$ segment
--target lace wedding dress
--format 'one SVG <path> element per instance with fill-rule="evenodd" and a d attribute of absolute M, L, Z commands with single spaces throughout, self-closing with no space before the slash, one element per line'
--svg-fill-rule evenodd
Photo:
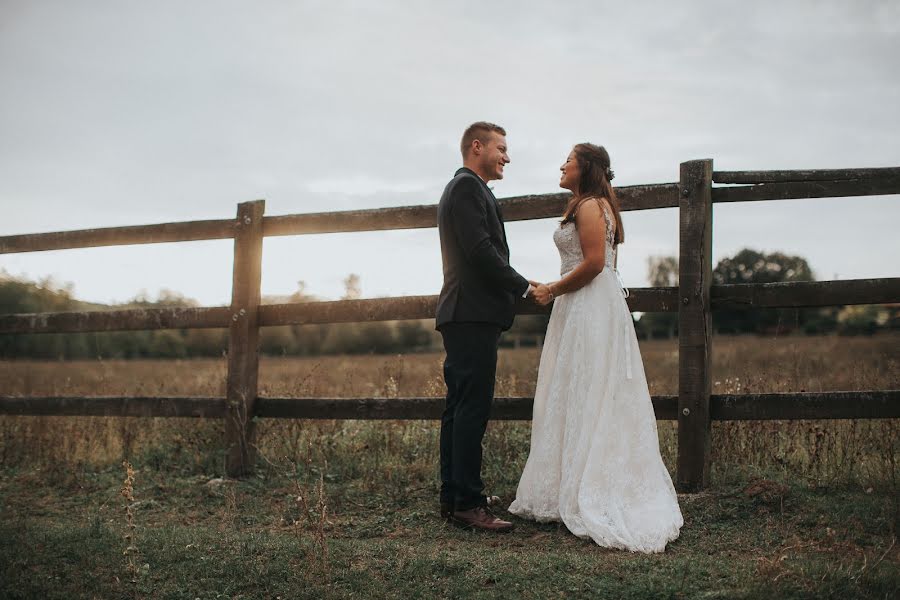
<path fill-rule="evenodd" d="M 541 356 L 534 405 L 530 453 L 509 512 L 538 521 L 560 521 L 576 536 L 593 539 L 600 546 L 647 553 L 662 552 L 668 542 L 677 538 L 683 522 L 672 480 L 660 456 L 655 417 L 631 317 L 615 267 L 615 249 L 612 226 L 614 222 L 604 202 L 599 202 L 607 219 L 605 269 L 585 287 L 555 299 Z M 576 226 L 569 223 L 554 231 L 554 240 L 561 255 L 561 275 L 566 275 L 584 259 Z"/>

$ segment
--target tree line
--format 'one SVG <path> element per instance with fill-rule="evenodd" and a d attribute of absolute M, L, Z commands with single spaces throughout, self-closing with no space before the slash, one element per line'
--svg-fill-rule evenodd
<path fill-rule="evenodd" d="M 165 358 L 216 357 L 225 355 L 228 347 L 228 332 L 224 329 L 173 329 L 167 330 L 51 334 L 0 334 L 0 358 L 74 359 L 87 358 Z M 414 352 L 430 349 L 441 340 L 433 330 L 433 320 L 281 326 L 261 328 L 260 333 L 260 350 L 264 355 L 306 355 Z M 61 286 L 48 279 L 36 282 L 0 274 L 0 313 L 5 314 L 200 306 L 197 301 L 170 290 L 162 290 L 156 300 L 142 294 L 124 303 L 111 305 L 84 302 L 74 298 L 72 284 Z M 320 300 L 305 291 L 305 285 L 300 281 L 297 292 L 285 297 L 263 297 L 263 303 L 301 302 Z M 350 275 L 345 281 L 345 299 L 360 297 L 358 275 Z"/>
<path fill-rule="evenodd" d="M 871 335 L 878 331 L 900 328 L 900 308 L 896 305 L 855 305 L 814 308 L 782 308 L 739 310 L 717 310 L 712 313 L 713 331 L 719 334 L 777 334 L 800 333 L 808 335 L 834 334 L 849 335 Z M 815 281 L 814 273 L 806 259 L 778 252 L 766 253 L 750 249 L 743 249 L 734 256 L 721 259 L 712 271 L 712 285 Z M 678 333 L 678 313 L 646 313 L 635 323 L 638 336 L 644 339 L 676 337 Z M 650 287 L 678 286 L 678 260 L 673 256 L 648 258 L 648 276 Z"/>
<path fill-rule="evenodd" d="M 101 358 L 178 358 L 223 356 L 227 351 L 227 331 L 215 329 L 167 330 L 53 334 L 0 334 L 0 358 L 70 359 Z M 432 319 L 406 321 L 281 326 L 261 328 L 260 352 L 272 356 L 306 356 L 336 354 L 387 354 L 437 350 L 442 347 Z M 870 335 L 879 330 L 900 328 L 900 311 L 897 306 L 857 306 L 792 309 L 723 310 L 712 313 L 715 333 L 730 334 L 817 334 Z M 163 289 L 155 300 L 142 294 L 125 303 L 112 305 L 90 303 L 76 300 L 72 284 L 58 285 L 48 279 L 34 282 L 0 273 L 0 314 L 199 306 L 197 302 L 176 292 Z M 713 272 L 713 284 L 814 281 L 813 271 L 803 257 L 745 249 L 734 256 L 720 260 Z M 503 338 L 502 345 L 540 345 L 549 319 L 544 315 L 524 315 L 517 318 L 513 327 Z M 642 339 L 670 338 L 678 335 L 677 313 L 646 313 L 635 319 L 636 334 Z M 678 265 L 676 257 L 651 257 L 648 262 L 648 280 L 653 287 L 678 286 Z M 288 296 L 263 298 L 264 303 L 318 301 L 300 281 L 296 292 Z M 360 298 L 361 290 L 359 275 L 351 274 L 345 280 L 345 299 Z"/>

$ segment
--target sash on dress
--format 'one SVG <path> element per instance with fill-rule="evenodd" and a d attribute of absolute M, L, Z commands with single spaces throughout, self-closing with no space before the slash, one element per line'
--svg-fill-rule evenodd
<path fill-rule="evenodd" d="M 632 371 L 631 346 L 629 336 L 630 332 L 628 328 L 630 324 L 627 320 L 623 321 L 624 325 L 625 343 L 626 378 L 630 380 L 632 379 Z M 628 299 L 630 293 L 617 269 L 613 268 L 614 272 L 622 290 L 624 298 Z"/>

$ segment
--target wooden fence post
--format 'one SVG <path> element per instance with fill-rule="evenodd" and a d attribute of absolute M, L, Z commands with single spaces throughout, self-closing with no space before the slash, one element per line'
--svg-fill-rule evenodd
<path fill-rule="evenodd" d="M 260 298 L 264 200 L 239 203 L 235 233 L 232 300 L 230 309 L 231 319 L 229 337 L 225 430 L 226 451 L 225 466 L 227 475 L 236 478 L 253 472 L 255 461 L 255 450 L 252 442 L 253 432 L 253 412 L 257 394 L 259 336 L 258 313 Z"/>
<path fill-rule="evenodd" d="M 680 239 L 679 267 L 679 376 L 678 411 L 678 448 L 676 486 L 681 492 L 694 492 L 702 490 L 707 485 L 710 457 L 710 400 L 711 314 L 710 291 L 712 272 L 712 159 L 688 161 L 680 165 L 679 203 Z"/>

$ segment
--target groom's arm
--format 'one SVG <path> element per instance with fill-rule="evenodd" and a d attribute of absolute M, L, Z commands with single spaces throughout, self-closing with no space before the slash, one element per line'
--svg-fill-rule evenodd
<path fill-rule="evenodd" d="M 526 279 L 513 269 L 492 244 L 488 227 L 487 208 L 477 181 L 467 176 L 457 183 L 452 192 L 449 214 L 457 241 L 467 261 L 490 283 L 523 297 L 531 286 Z"/>

